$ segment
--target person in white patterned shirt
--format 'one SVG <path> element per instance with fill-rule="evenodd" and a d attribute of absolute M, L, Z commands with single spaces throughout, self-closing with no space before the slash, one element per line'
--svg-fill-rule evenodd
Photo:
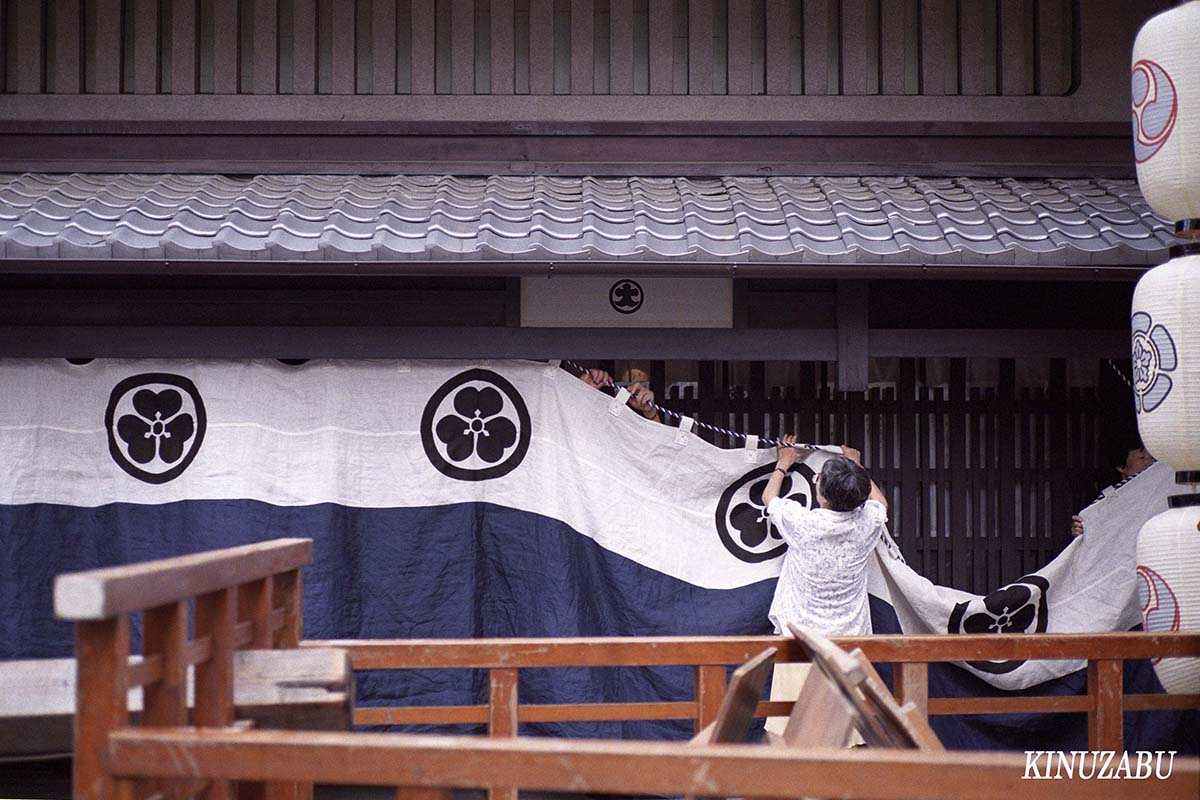
<path fill-rule="evenodd" d="M 860 452 L 844 444 L 843 455 L 826 459 L 816 480 L 817 509 L 779 497 L 782 480 L 799 456 L 793 436 L 786 436 L 778 450 L 777 464 L 763 496 L 769 520 L 788 545 L 769 615 L 777 633 L 786 633 L 788 623 L 811 628 L 831 636 L 871 634 L 867 589 L 867 563 L 887 516 L 887 499 L 861 464 Z M 772 683 L 771 700 L 795 700 L 807 673 L 808 664 L 781 664 L 776 667 Z M 768 718 L 767 730 L 782 733 L 786 718 Z"/>

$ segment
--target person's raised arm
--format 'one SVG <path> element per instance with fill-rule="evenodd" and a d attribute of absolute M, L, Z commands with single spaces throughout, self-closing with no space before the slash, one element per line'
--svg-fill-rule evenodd
<path fill-rule="evenodd" d="M 885 510 L 888 508 L 887 498 L 872 478 L 871 483 L 871 492 L 868 499 L 877 501 L 883 506 Z M 841 448 L 843 456 L 861 466 L 861 452 L 853 447 L 843 444 Z"/>
<path fill-rule="evenodd" d="M 774 499 L 778 497 L 781 489 L 783 480 L 787 472 L 796 461 L 798 457 L 798 453 L 794 446 L 796 440 L 794 435 L 786 435 L 779 440 L 784 443 L 777 448 L 777 460 L 775 469 L 763 494 L 763 502 L 766 506 Z"/>

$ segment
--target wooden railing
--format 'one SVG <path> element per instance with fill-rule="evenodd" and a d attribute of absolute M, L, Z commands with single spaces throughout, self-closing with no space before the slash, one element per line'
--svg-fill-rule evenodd
<path fill-rule="evenodd" d="M 388 734 L 322 734 L 303 732 L 241 732 L 135 729 L 112 734 L 108 759 L 122 797 L 131 797 L 138 778 L 283 781 L 398 787 L 397 800 L 448 798 L 450 788 L 512 787 L 553 792 L 786 798 L 804 796 L 909 800 L 937 798 L 1007 800 L 1094 798 L 1144 798 L 1194 800 L 1200 788 L 1200 760 L 1175 758 L 1168 778 L 1145 780 L 1028 780 L 1026 758 L 1021 754 L 920 752 L 868 747 L 860 750 L 796 749 L 763 746 L 539 739 L 490 740 L 473 737 Z"/>
<path fill-rule="evenodd" d="M 179 726 L 188 724 L 187 669 L 195 667 L 193 725 L 204 727 L 233 725 L 233 652 L 239 648 L 296 648 L 301 634 L 302 606 L 301 567 L 311 563 L 311 539 L 281 539 L 273 541 L 171 559 L 58 576 L 54 588 L 56 616 L 76 623 L 77 692 L 73 772 L 74 798 L 107 798 L 115 796 L 104 761 L 110 733 L 130 724 L 126 695 L 131 687 L 144 686 L 143 726 Z M 142 611 L 143 659 L 130 661 L 130 614 Z M 229 786 L 219 786 L 208 796 L 214 800 L 229 794 Z M 188 636 L 188 601 L 193 611 L 193 637 Z"/>
<path fill-rule="evenodd" d="M 721 704 L 728 667 L 775 645 L 779 662 L 803 660 L 792 639 L 745 637 L 622 639 L 303 642 L 303 646 L 343 647 L 358 670 L 473 668 L 489 669 L 488 705 L 426 708 L 362 708 L 357 723 L 486 722 L 492 738 L 254 731 L 234 722 L 232 668 L 236 648 L 294 647 L 300 644 L 301 567 L 311 561 L 311 540 L 285 539 L 144 564 L 59 576 L 54 587 L 57 615 L 77 623 L 78 696 L 75 736 L 74 797 L 80 800 L 201 794 L 208 800 L 230 798 L 237 780 L 239 797 L 309 798 L 316 782 L 398 787 L 398 799 L 448 800 L 449 788 L 486 788 L 493 800 L 515 800 L 518 788 L 552 791 L 780 797 L 803 795 L 888 798 L 939 797 L 966 798 L 1144 796 L 1143 782 L 1027 781 L 1028 760 L 1017 754 L 860 752 L 651 742 L 609 742 L 516 739 L 520 721 L 692 718 L 699 729 L 712 720 Z M 1090 750 L 1121 750 L 1121 711 L 1198 707 L 1200 695 L 1123 695 L 1121 661 L 1132 658 L 1200 657 L 1200 633 L 1007 636 L 881 636 L 837 640 L 843 647 L 858 646 L 875 662 L 896 664 L 896 694 L 931 713 L 1082 712 L 1089 717 Z M 519 704 L 519 670 L 527 668 L 679 665 L 694 666 L 697 685 L 694 700 L 674 703 Z M 1088 663 L 1089 692 L 1085 697 L 928 698 L 928 663 L 1012 658 L 1077 659 Z M 1155 798 L 1194 798 L 1200 783 L 1200 760 L 1175 758 L 1170 778 L 1153 782 Z M 130 661 L 130 614 L 142 611 L 144 659 Z M 144 686 L 144 710 L 139 728 L 130 725 L 126 694 L 132 686 Z M 189 724 L 186 674 L 195 667 L 195 710 Z M 787 714 L 791 703 L 759 703 L 758 714 Z M 188 603 L 192 604 L 194 633 L 188 637 Z"/>
<path fill-rule="evenodd" d="M 361 707 L 354 711 L 357 725 L 467 723 L 487 723 L 491 737 L 515 737 L 518 723 L 614 720 L 692 719 L 697 731 L 712 722 L 724 693 L 727 665 L 742 663 L 768 646 L 778 647 L 777 662 L 805 660 L 791 639 L 772 637 L 689 637 L 613 638 L 583 639 L 307 641 L 303 645 L 346 649 L 355 670 L 474 668 L 489 670 L 489 702 L 485 705 L 382 707 Z M 928 714 L 1082 713 L 1088 716 L 1089 748 L 1119 751 L 1123 746 L 1122 712 L 1200 708 L 1200 695 L 1123 694 L 1123 660 L 1168 657 L 1200 657 L 1200 633 L 1109 633 L 1093 634 L 868 636 L 835 638 L 844 649 L 859 647 L 873 663 L 894 663 L 895 694 L 900 702 L 913 702 Z M 690 701 L 666 702 L 558 704 L 519 704 L 516 688 L 520 669 L 556 667 L 627 667 L 689 665 L 695 669 L 695 693 Z M 1071 696 L 930 698 L 927 667 L 931 663 L 1003 659 L 1070 659 L 1088 664 L 1088 694 Z M 759 716 L 787 715 L 791 703 L 763 701 L 756 710 Z"/>

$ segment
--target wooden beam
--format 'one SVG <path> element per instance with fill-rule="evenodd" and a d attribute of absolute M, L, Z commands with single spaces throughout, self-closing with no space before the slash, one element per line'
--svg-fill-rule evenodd
<path fill-rule="evenodd" d="M 54 585 L 54 605 L 57 618 L 68 620 L 98 620 L 170 603 L 301 567 L 312 562 L 312 539 L 277 539 L 271 541 L 214 551 L 129 565 L 58 575 Z"/>
<path fill-rule="evenodd" d="M 579 358 L 636 358 L 761 360 L 766 352 L 775 360 L 838 360 L 838 332 L 834 329 L 749 329 L 546 329 L 502 327 L 302 326 L 0 326 L 0 356 L 26 358 L 102 357 L 119 358 L 164 357 L 265 358 L 548 358 L 570 353 Z M 870 353 L 877 357 L 1118 357 L 1126 355 L 1128 333 L 1118 330 L 957 330 L 874 329 L 869 331 Z"/>
<path fill-rule="evenodd" d="M 316 640 L 303 642 L 303 646 L 342 648 L 349 653 L 355 669 L 480 668 L 498 668 L 696 665 L 724 665 L 744 662 L 770 645 L 778 648 L 776 662 L 808 661 L 807 655 L 789 638 L 766 636 L 745 637 L 629 637 L 448 640 Z M 1200 657 L 1200 633 L 1149 634 L 1137 632 L 1100 634 L 912 635 L 877 635 L 861 637 L 834 637 L 833 642 L 848 651 L 859 647 L 873 663 L 889 663 L 1029 659 L 1078 660 L 1097 659 L 1133 659 L 1167 657 Z"/>
<path fill-rule="evenodd" d="M 232 724 L 235 717 L 251 720 L 259 727 L 322 730 L 349 730 L 353 713 L 353 676 L 346 650 L 326 648 L 310 648 L 283 650 L 233 650 L 228 635 L 219 629 L 223 620 L 211 620 L 213 610 L 223 618 L 226 611 L 213 607 L 225 602 L 222 591 L 197 598 L 197 630 L 213 631 L 221 642 L 213 657 L 179 673 L 170 691 L 148 686 L 144 693 L 133 688 L 140 667 L 155 662 L 163 675 L 161 654 L 143 660 L 129 659 L 127 711 L 135 714 L 146 708 L 141 724 L 172 725 L 185 723 L 169 719 L 187 711 L 189 696 L 195 696 L 192 724 L 201 727 L 220 727 Z M 75 662 L 73 658 L 0 661 L 0 753 L 7 755 L 70 752 L 72 721 L 77 706 Z M 166 707 L 161 705 L 161 694 L 168 694 Z"/>
<path fill-rule="evenodd" d="M 547 739 L 482 739 L 478 737 L 377 734 L 326 734 L 256 731 L 203 733 L 185 730 L 123 731 L 112 734 L 106 751 L 113 775 L 163 777 L 179 776 L 403 786 L 515 787 L 556 792 L 719 795 L 777 797 L 804 795 L 909 800 L 935 795 L 979 800 L 1104 798 L 1143 798 L 1146 790 L 1139 782 L 1025 781 L 1024 754 L 902 751 L 882 748 L 859 752 L 836 749 L 799 750 L 735 745 L 692 745 L 674 742 L 563 741 Z M 1155 782 L 1155 798 L 1193 800 L 1200 785 L 1200 761 L 1176 759 L 1171 777 Z"/>
<path fill-rule="evenodd" d="M 837 389 L 844 392 L 862 392 L 866 390 L 869 377 L 869 346 L 870 342 L 868 313 L 869 289 L 867 282 L 857 281 L 837 281 L 837 332 L 838 347 L 837 370 Z"/>

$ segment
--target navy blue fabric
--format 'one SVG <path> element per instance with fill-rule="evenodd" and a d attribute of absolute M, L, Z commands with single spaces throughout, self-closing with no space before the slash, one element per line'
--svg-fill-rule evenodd
<path fill-rule="evenodd" d="M 248 500 L 196 500 L 157 505 L 114 504 L 92 509 L 46 504 L 0 506 L 0 658 L 62 657 L 72 654 L 72 629 L 53 619 L 50 586 L 57 573 L 184 554 L 287 536 L 313 537 L 314 561 L 304 574 L 305 638 L 457 638 L 769 634 L 766 616 L 775 584 L 769 580 L 734 590 L 706 590 L 649 569 L 604 549 L 557 520 L 488 503 L 419 508 L 364 509 L 325 504 L 285 508 Z M 521 702 L 551 703 L 691 700 L 693 675 L 690 667 L 521 670 Z M 1079 715 L 1003 717 L 935 718 L 934 724 L 949 746 L 976 749 L 1079 749 L 1087 737 Z M 486 676 L 470 670 L 367 672 L 358 677 L 358 702 L 362 705 L 445 705 L 486 703 Z M 521 728 L 542 735 L 681 739 L 691 734 L 690 723 L 679 721 L 533 724 Z M 1168 740 L 1169 748 L 1195 753 L 1195 715 L 1188 742 L 1180 731 L 1187 715 L 1158 712 L 1148 725 L 1140 714 L 1127 722 L 1127 746 L 1154 750 L 1148 742 Z M 996 694 L 992 687 L 955 667 L 931 668 L 931 695 Z M 1131 663 L 1127 680 L 1141 691 L 1162 691 L 1146 662 Z M 900 631 L 895 615 L 887 604 L 871 598 L 876 632 Z M 1079 673 L 1038 688 L 1047 693 L 1078 693 L 1084 684 Z"/>
<path fill-rule="evenodd" d="M 1087 718 L 1082 714 L 932 715 L 930 724 L 948 749 L 1040 750 L 1087 750 Z M 1177 750 L 1182 754 L 1196 755 L 1200 750 L 1200 713 L 1189 710 L 1129 713 L 1124 714 L 1125 747 L 1129 750 Z M 929 697 L 1054 696 L 1087 694 L 1086 668 L 1022 691 L 1008 692 L 1000 690 L 969 672 L 950 664 L 931 664 L 929 670 Z M 1161 693 L 1165 692 L 1148 659 L 1132 659 L 1124 661 L 1124 684 L 1126 693 Z M 881 599 L 870 596 L 873 631 L 880 634 L 903 633 L 893 608 Z M 891 665 L 880 665 L 879 671 L 890 687 L 892 679 Z"/>

